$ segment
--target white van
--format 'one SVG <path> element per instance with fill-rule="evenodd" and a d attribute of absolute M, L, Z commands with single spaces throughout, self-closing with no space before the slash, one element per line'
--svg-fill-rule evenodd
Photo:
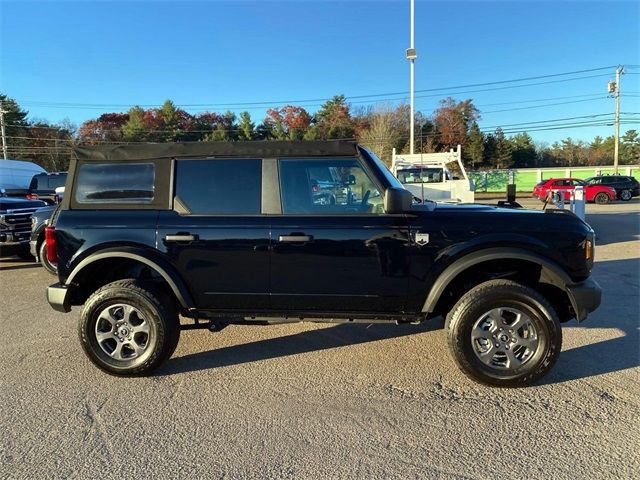
<path fill-rule="evenodd" d="M 25 194 L 29 187 L 31 181 L 35 174 L 46 173 L 46 170 L 34 163 L 26 161 L 14 160 L 0 160 L 0 190 L 4 189 L 7 195 L 16 194 Z"/>

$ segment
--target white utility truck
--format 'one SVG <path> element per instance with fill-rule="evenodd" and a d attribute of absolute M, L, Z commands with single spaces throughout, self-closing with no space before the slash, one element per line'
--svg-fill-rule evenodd
<path fill-rule="evenodd" d="M 408 190 L 416 197 L 423 201 L 428 200 L 439 202 L 474 203 L 474 184 L 467 174 L 461 159 L 461 148 L 459 144 L 456 151 L 452 149 L 448 152 L 435 153 L 397 154 L 393 149 L 391 171 L 404 186 Z"/>

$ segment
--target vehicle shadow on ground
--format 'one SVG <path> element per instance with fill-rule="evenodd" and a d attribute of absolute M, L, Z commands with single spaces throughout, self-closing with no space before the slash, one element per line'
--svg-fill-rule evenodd
<path fill-rule="evenodd" d="M 563 350 L 555 367 L 540 383 L 545 384 L 552 384 L 626 370 L 640 366 L 640 306 L 638 298 L 638 288 L 640 284 L 640 259 L 629 259 L 598 262 L 594 268 L 594 276 L 603 289 L 602 306 L 581 324 L 574 320 L 564 326 L 565 331 L 571 328 L 576 328 L 616 330 L 620 336 L 611 339 L 585 345 L 567 350 Z"/>
<path fill-rule="evenodd" d="M 441 329 L 444 322 L 442 318 L 436 318 L 419 325 L 371 324 L 338 324 L 332 327 L 303 332 L 292 335 L 225 347 L 219 349 L 191 354 L 169 360 L 155 373 L 156 377 L 223 367 L 317 351 L 413 335 Z"/>
<path fill-rule="evenodd" d="M 0 259 L 0 271 L 18 270 L 22 269 L 37 268 L 42 266 L 38 263 L 36 263 L 34 259 L 27 260 L 21 259 L 17 257 L 5 257 Z"/>
<path fill-rule="evenodd" d="M 594 268 L 594 276 L 603 288 L 603 302 L 601 307 L 584 322 L 579 324 L 574 320 L 564 325 L 564 330 L 576 328 L 615 330 L 616 338 L 587 344 L 563 351 L 556 366 L 539 384 L 553 384 L 631 369 L 640 366 L 640 333 L 638 329 L 640 321 L 640 307 L 638 303 L 638 287 L 640 283 L 640 259 L 628 259 L 598 262 Z M 295 334 L 186 355 L 182 357 L 170 359 L 155 375 L 161 376 L 217 368 L 365 343 L 429 332 L 443 328 L 443 318 L 437 318 L 418 325 L 372 324 L 339 324 L 330 328 L 316 329 Z M 424 341 L 444 341 L 444 335 L 440 339 L 431 338 Z"/>
<path fill-rule="evenodd" d="M 633 212 L 628 213 L 617 213 L 613 214 L 607 213 L 588 213 L 586 216 L 586 221 L 594 230 L 596 234 L 596 245 L 607 245 L 622 242 L 640 240 L 640 214 Z"/>

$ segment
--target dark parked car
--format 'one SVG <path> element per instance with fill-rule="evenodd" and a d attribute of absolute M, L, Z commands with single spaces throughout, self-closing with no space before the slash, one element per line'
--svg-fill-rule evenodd
<path fill-rule="evenodd" d="M 599 185 L 613 188 L 616 192 L 617 198 L 624 201 L 628 201 L 637 196 L 640 196 L 640 184 L 637 179 L 632 176 L 612 175 L 605 175 L 603 176 L 597 176 L 588 178 L 584 181 L 589 185 Z"/>
<path fill-rule="evenodd" d="M 257 324 L 301 321 L 387 323 L 423 322 L 444 315 L 451 353 L 464 373 L 478 381 L 497 386 L 527 386 L 547 373 L 559 356 L 562 342 L 561 321 L 582 320 L 600 304 L 600 288 L 590 277 L 594 254 L 594 231 L 575 215 L 561 210 L 529 211 L 477 205 L 412 205 L 413 197 L 375 155 L 351 141 L 311 142 L 240 142 L 76 147 L 65 197 L 46 229 L 46 248 L 49 261 L 57 262 L 59 282 L 46 291 L 52 308 L 64 312 L 84 304 L 79 323 L 80 342 L 89 358 L 100 368 L 117 376 L 146 374 L 171 356 L 178 342 L 181 328 L 201 327 L 216 331 L 231 323 Z M 356 195 L 342 195 L 331 204 L 314 201 L 317 171 L 337 169 Z M 180 326 L 179 314 L 192 319 L 193 325 Z"/>
<path fill-rule="evenodd" d="M 60 172 L 56 173 L 42 173 L 34 176 L 31 181 L 27 195 L 27 199 L 42 200 L 51 205 L 57 203 L 56 188 L 64 187 L 66 182 L 67 174 L 66 172 Z"/>
<path fill-rule="evenodd" d="M 31 233 L 29 242 L 31 255 L 50 273 L 55 275 L 57 272 L 57 267 L 55 263 L 49 262 L 46 253 L 45 232 L 45 228 L 48 224 L 52 215 L 57 207 L 56 205 L 49 205 L 35 211 L 31 216 Z"/>
<path fill-rule="evenodd" d="M 39 208 L 45 206 L 45 202 L 34 200 L 28 200 L 23 198 L 5 197 L 0 194 L 0 256 L 7 256 L 18 255 L 22 258 L 28 259 L 32 257 L 29 250 L 29 239 L 31 231 L 31 215 Z"/>

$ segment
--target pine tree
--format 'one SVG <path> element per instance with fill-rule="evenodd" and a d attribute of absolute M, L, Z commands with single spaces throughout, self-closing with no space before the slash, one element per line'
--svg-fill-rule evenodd
<path fill-rule="evenodd" d="M 350 138 L 354 137 L 355 125 L 350 113 L 350 107 L 344 95 L 336 95 L 322 105 L 316 114 L 319 139 L 338 139 Z M 311 136 L 316 135 L 313 132 Z"/>
<path fill-rule="evenodd" d="M 238 127 L 239 130 L 238 135 L 239 140 L 254 140 L 254 130 L 255 126 L 251 119 L 249 112 L 245 111 L 240 113 L 240 121 Z"/>
<path fill-rule="evenodd" d="M 502 129 L 498 128 L 495 133 L 496 143 L 496 152 L 495 156 L 496 162 L 496 168 L 500 169 L 510 167 L 512 163 L 512 147 L 510 141 L 506 138 Z"/>
<path fill-rule="evenodd" d="M 537 155 L 535 146 L 533 140 L 530 135 L 524 132 L 511 137 L 510 141 L 512 149 L 513 166 L 517 168 L 536 167 L 537 159 Z"/>
<path fill-rule="evenodd" d="M 485 146 L 484 143 L 484 136 L 480 130 L 478 124 L 474 121 L 471 126 L 467 140 L 466 149 L 466 157 L 471 163 L 473 169 L 483 163 Z"/>
<path fill-rule="evenodd" d="M 168 99 L 163 104 L 158 113 L 162 121 L 162 128 L 163 132 L 160 136 L 164 142 L 175 142 L 179 135 L 178 128 L 178 109 L 172 101 Z"/>
<path fill-rule="evenodd" d="M 146 140 L 146 127 L 144 121 L 144 116 L 145 112 L 140 106 L 134 106 L 129 110 L 128 115 L 129 117 L 127 123 L 123 125 L 122 130 L 125 141 L 138 142 Z"/>

